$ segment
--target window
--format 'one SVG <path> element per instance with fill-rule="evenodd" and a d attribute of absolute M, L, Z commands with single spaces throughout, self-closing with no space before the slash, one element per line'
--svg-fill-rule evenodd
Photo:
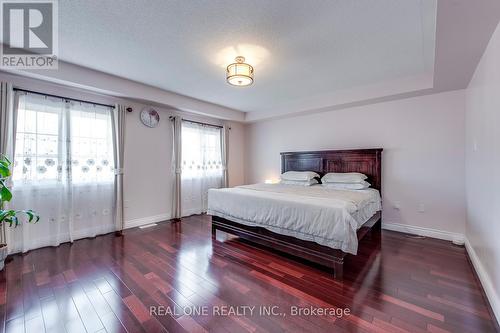
<path fill-rule="evenodd" d="M 27 225 L 10 231 L 10 251 L 27 251 L 31 249 L 49 245 L 57 245 L 62 242 L 106 233 L 115 230 L 115 196 L 112 114 L 112 108 L 81 102 L 83 103 L 32 93 L 16 91 L 16 109 L 17 117 L 13 181 L 14 198 L 11 204 L 14 209 L 32 209 L 39 214 L 41 223 Z"/>
<path fill-rule="evenodd" d="M 70 110 L 71 120 L 71 148 L 72 176 L 73 182 L 87 182 L 91 181 L 106 182 L 111 182 L 114 178 L 114 169 L 111 115 L 109 108 L 103 107 L 96 107 L 92 105 L 76 103 Z"/>
<path fill-rule="evenodd" d="M 182 171 L 181 175 L 182 183 L 182 215 L 185 216 L 205 212 L 207 208 L 208 189 L 213 188 L 220 188 L 222 184 L 223 171 L 221 159 L 222 155 L 221 141 L 222 129 L 218 127 L 190 122 L 188 121 L 182 121 Z"/>
<path fill-rule="evenodd" d="M 58 173 L 57 169 L 61 163 L 59 150 L 60 138 L 59 128 L 62 118 L 62 104 L 52 99 L 43 100 L 43 105 L 34 105 L 35 101 L 26 101 L 24 96 L 20 96 L 17 121 L 16 143 L 15 148 L 16 152 L 13 176 L 14 181 L 25 180 L 38 180 L 43 181 L 57 178 Z"/>
<path fill-rule="evenodd" d="M 114 168 L 111 117 L 111 111 L 109 107 L 98 106 L 88 103 L 75 102 L 36 94 L 24 93 L 18 93 L 19 100 L 17 112 L 17 127 L 13 179 L 15 185 L 48 185 L 68 181 L 73 183 L 100 182 L 112 182 L 114 178 Z"/>
<path fill-rule="evenodd" d="M 222 174 L 221 155 L 221 128 L 200 124 L 183 121 L 182 128 L 182 173 L 183 177 L 203 177 L 210 173 L 214 175 Z"/>

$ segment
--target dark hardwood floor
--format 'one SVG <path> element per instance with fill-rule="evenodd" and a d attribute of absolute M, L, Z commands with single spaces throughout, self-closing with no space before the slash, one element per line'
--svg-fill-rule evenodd
<path fill-rule="evenodd" d="M 72 245 L 64 244 L 56 248 L 45 248 L 14 256 L 0 275 L 0 331 L 15 332 L 202 332 L 281 332 L 285 331 L 312 332 L 494 332 L 497 328 L 463 247 L 454 247 L 448 242 L 431 239 L 413 239 L 399 233 L 386 231 L 374 233 L 367 241 L 370 248 L 346 260 L 343 283 L 335 281 L 327 271 L 256 248 L 221 233 L 217 237 L 224 241 L 212 242 L 209 216 L 194 216 L 177 223 L 163 223 L 151 228 L 126 230 L 123 237 L 108 235 L 77 241 Z M 319 315 L 294 315 L 292 306 L 297 306 L 294 311 L 329 310 L 342 312 Z M 266 309 L 273 313 L 267 316 L 257 313 Z M 254 313 L 242 306 L 255 306 Z"/>

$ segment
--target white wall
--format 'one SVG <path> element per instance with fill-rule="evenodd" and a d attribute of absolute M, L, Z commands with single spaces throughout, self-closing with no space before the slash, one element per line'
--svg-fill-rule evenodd
<path fill-rule="evenodd" d="M 500 320 L 500 242 L 497 238 L 500 234 L 500 72 L 500 24 L 496 30 L 479 64 L 466 92 L 466 171 L 467 213 L 466 234 L 468 241 L 468 249 L 497 318 Z"/>
<path fill-rule="evenodd" d="M 454 238 L 454 233 L 463 234 L 465 221 L 464 167 L 464 90 L 456 91 L 310 115 L 259 122 L 247 126 L 247 158 L 246 183 L 261 182 L 266 179 L 279 177 L 280 167 L 280 152 L 287 151 L 384 147 L 383 158 L 383 223 L 401 228 L 398 224 L 435 229 L 451 233 L 444 238 Z M 420 204 L 424 205 L 425 213 L 418 212 Z M 394 209 L 398 204 L 400 209 Z M 438 237 L 444 234 L 439 232 Z"/>
<path fill-rule="evenodd" d="M 244 184 L 245 182 L 245 171 L 246 167 L 245 162 L 246 161 L 245 152 L 245 125 L 241 123 L 233 122 L 230 124 L 231 129 L 229 135 L 229 161 L 228 168 L 229 186 L 231 187 Z"/>
<path fill-rule="evenodd" d="M 131 113 L 127 113 L 126 127 L 124 193 L 126 226 L 132 226 L 165 220 L 171 218 L 172 204 L 172 185 L 173 177 L 171 171 L 172 143 L 172 136 L 171 127 L 168 116 L 174 113 L 178 113 L 189 119 L 218 124 L 222 124 L 221 120 L 191 114 L 168 108 L 156 107 L 160 114 L 161 119 L 158 127 L 153 129 L 147 128 L 140 122 L 139 113 L 146 105 L 138 103 L 125 99 L 116 98 L 83 90 L 45 82 L 31 78 L 21 77 L 0 72 L 0 80 L 13 82 L 16 87 L 51 94 L 108 104 L 120 103 L 130 106 L 135 110 Z M 229 162 L 229 178 L 231 186 L 242 184 L 244 179 L 243 149 L 244 127 L 241 123 L 231 122 Z"/>
<path fill-rule="evenodd" d="M 158 108 L 160 115 L 164 113 L 162 120 L 157 128 L 151 129 L 144 126 L 139 120 L 139 112 L 145 105 L 129 103 L 137 112 L 127 114 L 124 191 L 125 211 L 125 217 L 128 225 L 141 225 L 151 221 L 159 221 L 171 218 L 173 178 L 171 171 L 172 143 L 172 128 L 167 116 L 175 110 Z M 228 169 L 230 186 L 240 185 L 244 183 L 243 140 L 244 126 L 239 123 L 229 123 L 231 128 L 229 135 L 229 164 Z M 190 115 L 185 118 L 199 121 L 203 121 L 215 124 L 222 124 L 219 120 Z"/>
<path fill-rule="evenodd" d="M 158 127 L 151 129 L 143 125 L 139 119 L 139 113 L 143 105 L 133 104 L 135 112 L 127 113 L 125 147 L 124 201 L 125 211 L 125 219 L 128 224 L 137 225 L 143 224 L 148 221 L 156 221 L 169 219 L 171 215 L 172 201 L 172 183 L 173 177 L 171 173 L 172 141 L 171 124 L 167 116 L 173 111 L 164 109 L 159 110 L 161 119 Z"/>

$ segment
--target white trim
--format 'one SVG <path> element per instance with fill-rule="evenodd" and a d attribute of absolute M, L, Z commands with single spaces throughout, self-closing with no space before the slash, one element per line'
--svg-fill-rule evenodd
<path fill-rule="evenodd" d="M 390 230 L 405 233 L 423 236 L 445 240 L 451 241 L 456 240 L 463 240 L 466 238 L 463 234 L 446 231 L 435 229 L 416 226 L 403 224 L 393 223 L 382 223 L 382 229 Z"/>
<path fill-rule="evenodd" d="M 165 213 L 167 214 L 163 214 L 141 218 L 125 221 L 124 225 L 124 229 L 127 229 L 137 227 L 148 224 L 160 222 L 168 220 L 172 219 L 171 218 L 171 214 L 169 213 Z"/>
<path fill-rule="evenodd" d="M 465 240 L 465 246 L 468 254 L 482 286 L 494 314 L 498 322 L 500 322 L 500 299 L 499 299 L 489 275 L 487 273 L 477 254 L 467 238 Z"/>
<path fill-rule="evenodd" d="M 150 224 L 144 225 L 137 227 L 140 229 L 144 229 L 156 226 L 159 224 L 156 223 L 152 223 Z"/>

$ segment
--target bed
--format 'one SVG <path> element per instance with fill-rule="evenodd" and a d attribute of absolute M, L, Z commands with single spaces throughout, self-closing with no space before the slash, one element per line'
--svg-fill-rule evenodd
<path fill-rule="evenodd" d="M 337 150 L 302 152 L 289 152 L 281 153 L 281 171 L 315 171 L 321 176 L 329 172 L 360 172 L 368 176 L 368 180 L 372 185 L 370 189 L 353 191 L 343 190 L 330 190 L 318 184 L 308 187 L 273 184 L 256 184 L 227 189 L 209 190 L 208 214 L 212 215 L 212 231 L 214 239 L 218 230 L 236 235 L 251 242 L 271 248 L 287 255 L 308 260 L 333 269 L 335 279 L 342 279 L 344 259 L 348 255 L 355 255 L 362 244 L 362 239 L 374 229 L 380 229 L 381 217 L 380 197 L 381 189 L 381 157 L 382 149 L 364 149 L 360 150 Z"/>

